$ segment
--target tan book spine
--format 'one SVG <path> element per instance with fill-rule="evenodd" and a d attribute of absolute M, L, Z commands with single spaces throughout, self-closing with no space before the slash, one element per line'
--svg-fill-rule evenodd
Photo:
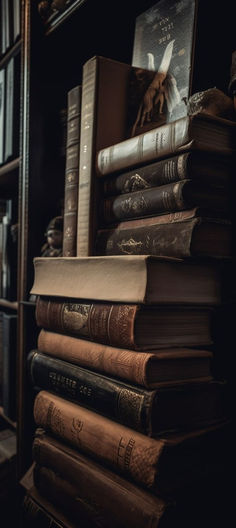
<path fill-rule="evenodd" d="M 64 333 L 73 334 L 107 344 L 127 348 L 135 346 L 134 326 L 135 322 L 136 314 L 139 308 L 137 305 L 114 304 L 102 304 L 67 302 L 52 300 L 48 298 L 38 297 L 36 305 L 36 325 L 52 330 Z"/>
<path fill-rule="evenodd" d="M 147 378 L 147 371 L 152 361 L 155 361 L 155 355 L 143 352 L 139 353 L 130 350 L 108 346 L 75 337 L 60 334 L 41 329 L 38 338 L 38 349 L 47 354 L 78 365 L 83 367 L 90 368 L 99 372 L 109 374 L 107 375 L 116 376 L 131 382 L 139 384 L 148 388 L 152 388 Z"/>
<path fill-rule="evenodd" d="M 92 159 L 91 148 L 94 131 L 94 127 L 96 96 L 94 85 L 94 80 L 96 75 L 97 67 L 96 61 L 89 61 L 83 68 L 82 97 L 81 120 L 81 134 L 80 155 L 79 178 L 78 209 L 79 210 L 77 230 L 77 248 L 76 252 L 78 256 L 83 256 L 91 254 L 90 228 L 91 224 L 90 213 L 91 215 L 91 191 L 92 181 L 90 176 L 92 171 Z"/>
<path fill-rule="evenodd" d="M 166 442 L 162 439 L 154 439 L 149 437 L 108 419 L 100 415 L 73 403 L 45 391 L 40 391 L 36 397 L 34 405 L 34 418 L 37 425 L 42 427 L 47 431 L 55 435 L 76 448 L 80 451 L 97 458 L 97 460 L 108 464 L 114 469 L 129 476 L 132 480 L 143 485 L 148 488 L 153 487 L 158 469 L 159 461 Z M 105 433 L 106 441 L 104 441 L 104 434 Z"/>

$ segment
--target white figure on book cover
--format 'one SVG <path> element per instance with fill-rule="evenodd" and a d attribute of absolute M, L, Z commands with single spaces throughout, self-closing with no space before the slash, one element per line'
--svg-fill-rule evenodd
<path fill-rule="evenodd" d="M 132 129 L 132 136 L 134 136 L 138 125 L 142 127 L 146 121 L 148 122 L 152 120 L 153 109 L 159 104 L 159 108 L 158 113 L 162 115 L 164 108 L 165 101 L 170 116 L 175 106 L 181 102 L 181 99 L 175 78 L 172 74 L 168 74 L 168 71 L 172 56 L 174 43 L 175 39 L 173 39 L 166 46 L 160 66 L 147 90 L 139 107 L 137 117 Z M 155 71 L 155 67 L 154 54 L 149 52 L 147 53 L 148 59 L 148 69 Z"/>

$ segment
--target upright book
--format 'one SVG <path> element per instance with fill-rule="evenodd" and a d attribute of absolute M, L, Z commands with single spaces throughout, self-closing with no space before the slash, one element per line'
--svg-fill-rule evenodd
<path fill-rule="evenodd" d="M 81 85 L 77 85 L 68 92 L 67 97 L 67 132 L 66 155 L 65 187 L 64 206 L 63 239 L 63 256 L 76 256 L 77 226 L 78 198 L 79 172 L 79 162 L 80 140 L 81 101 Z"/>
<path fill-rule="evenodd" d="M 110 302 L 152 304 L 174 304 L 217 305 L 221 303 L 221 268 L 217 262 L 207 261 L 187 261 L 183 259 L 154 257 L 147 255 L 123 255 L 121 256 L 73 257 L 44 258 L 36 257 L 34 261 L 34 281 L 30 294 L 45 296 L 92 300 Z"/>
<path fill-rule="evenodd" d="M 95 177 L 95 160 L 96 152 L 101 149 L 140 132 L 137 129 L 133 130 L 139 106 L 143 96 L 154 76 L 155 72 L 145 69 L 132 67 L 131 65 L 100 56 L 94 56 L 85 63 L 83 67 L 82 90 L 81 127 L 78 213 L 77 254 L 82 257 L 93 253 L 93 238 L 97 215 L 97 203 L 99 199 L 99 184 Z M 153 116 L 149 116 L 148 129 L 155 127 L 156 123 Z"/>

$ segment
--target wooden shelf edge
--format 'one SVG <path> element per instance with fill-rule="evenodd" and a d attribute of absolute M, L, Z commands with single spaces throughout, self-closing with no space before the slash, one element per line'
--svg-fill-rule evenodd
<path fill-rule="evenodd" d="M 4 307 L 9 308 L 14 310 L 18 310 L 18 302 L 16 301 L 9 301 L 6 299 L 4 299 L 0 298 L 0 308 L 1 306 Z"/>

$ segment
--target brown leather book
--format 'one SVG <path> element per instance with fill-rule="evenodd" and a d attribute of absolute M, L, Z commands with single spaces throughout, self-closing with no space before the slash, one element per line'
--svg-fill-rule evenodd
<path fill-rule="evenodd" d="M 38 349 L 44 353 L 53 357 L 87 368 L 137 384 L 150 389 L 171 383 L 181 383 L 205 379 L 211 377 L 211 370 L 212 352 L 204 350 L 175 348 L 171 349 L 168 348 L 139 353 L 135 351 L 123 348 L 118 348 L 114 346 L 105 345 L 85 339 L 57 333 L 49 330 L 41 329 L 38 338 Z"/>
<path fill-rule="evenodd" d="M 146 217 L 135 220 L 122 221 L 115 225 L 100 229 L 97 232 L 95 243 L 95 251 L 97 255 L 106 255 L 149 254 L 182 258 L 191 257 L 229 257 L 233 255 L 233 230 L 231 222 L 220 218 L 215 217 L 208 212 L 208 216 L 199 216 L 202 211 L 195 209 L 176 212 L 153 217 Z"/>
<path fill-rule="evenodd" d="M 188 383 L 174 382 L 164 385 L 160 384 L 154 391 L 99 373 L 47 355 L 37 350 L 32 350 L 27 357 L 29 376 L 30 382 L 36 390 L 48 390 L 77 403 L 144 434 L 152 436 L 168 431 L 179 431 L 185 428 L 194 429 L 217 422 L 225 416 L 225 383 L 205 377 L 192 380 Z"/>
<path fill-rule="evenodd" d="M 156 528 L 171 508 L 171 501 L 165 500 L 161 497 L 157 497 L 107 468 L 96 463 L 90 458 L 85 456 L 54 438 L 46 434 L 41 430 L 37 430 L 33 445 L 33 457 L 36 462 L 34 478 L 35 484 L 42 495 L 50 500 L 55 504 L 64 508 L 73 519 L 74 514 L 77 519 L 87 515 L 90 522 L 98 522 L 98 526 L 106 528 L 122 528 L 127 525 L 131 528 Z"/>
<path fill-rule="evenodd" d="M 65 299 L 37 296 L 35 317 L 38 326 L 52 331 L 80 337 L 109 345 L 140 350 L 177 346 L 185 347 L 198 346 L 207 346 L 213 343 L 211 332 L 212 312 L 211 307 L 193 306 L 153 306 L 149 307 L 138 304 L 104 303 Z"/>
<path fill-rule="evenodd" d="M 35 398 L 34 407 L 34 417 L 36 425 L 45 429 L 49 434 L 53 434 L 64 442 L 108 466 L 116 472 L 123 474 L 129 479 L 150 489 L 168 492 L 179 486 L 180 479 L 185 479 L 187 474 L 189 479 L 194 469 L 198 472 L 203 463 L 205 471 L 209 462 L 215 464 L 221 460 L 220 456 L 218 461 L 212 442 L 217 444 L 218 435 L 223 435 L 221 424 L 196 431 L 167 434 L 152 438 L 111 420 L 101 415 L 46 391 L 40 391 Z"/>
<path fill-rule="evenodd" d="M 98 182 L 95 176 L 95 158 L 97 150 L 109 145 L 113 142 L 120 141 L 129 137 L 140 105 L 141 100 L 156 73 L 148 69 L 136 68 L 127 63 L 123 63 L 106 57 L 94 56 L 85 62 L 83 66 L 82 87 L 81 131 L 80 174 L 78 200 L 78 210 L 77 255 L 84 256 L 91 254 L 93 245 L 93 234 L 96 224 L 96 213 L 100 190 Z M 148 124 L 149 129 L 156 125 L 152 116 Z"/>

